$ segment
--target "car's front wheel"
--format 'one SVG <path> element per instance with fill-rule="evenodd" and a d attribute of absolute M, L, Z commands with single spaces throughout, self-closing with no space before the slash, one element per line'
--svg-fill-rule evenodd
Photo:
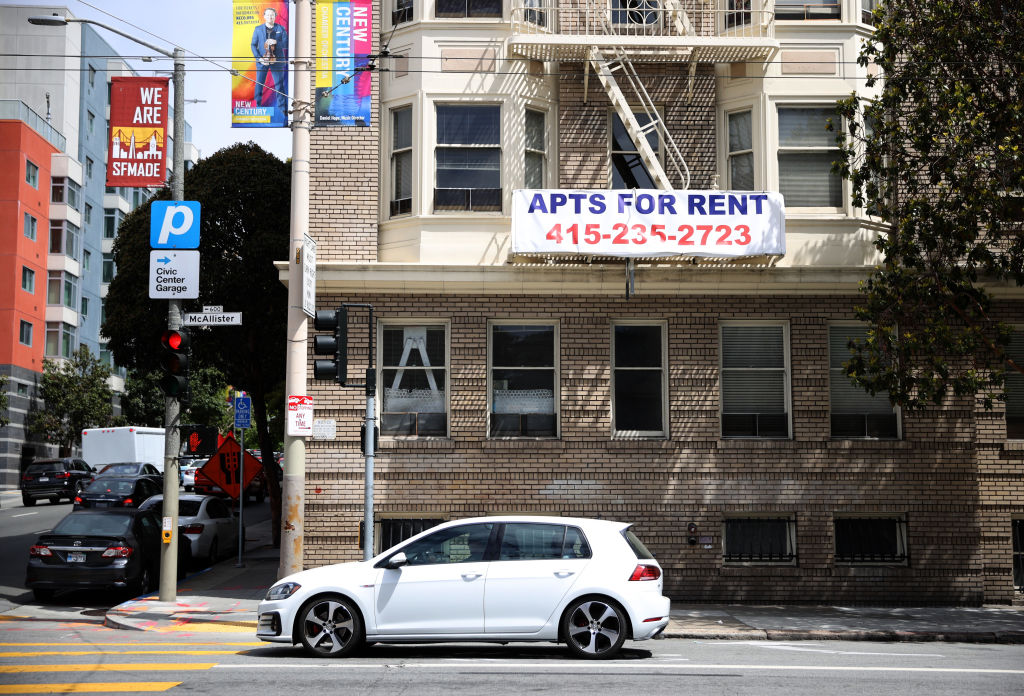
<path fill-rule="evenodd" d="M 563 616 L 562 633 L 569 649 L 576 657 L 587 659 L 604 659 L 612 657 L 619 651 L 626 637 L 626 618 L 622 610 L 611 602 L 596 598 L 583 598 L 572 603 Z"/>
<path fill-rule="evenodd" d="M 363 641 L 363 626 L 359 613 L 349 601 L 337 595 L 326 595 L 311 599 L 303 605 L 299 612 L 299 637 L 306 651 L 315 657 L 342 657 L 352 652 Z"/>

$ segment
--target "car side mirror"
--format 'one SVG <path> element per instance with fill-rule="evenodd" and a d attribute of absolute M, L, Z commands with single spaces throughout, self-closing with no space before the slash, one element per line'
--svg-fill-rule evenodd
<path fill-rule="evenodd" d="M 404 552 L 399 552 L 391 557 L 384 566 L 389 569 L 397 569 L 408 564 L 408 560 Z"/>

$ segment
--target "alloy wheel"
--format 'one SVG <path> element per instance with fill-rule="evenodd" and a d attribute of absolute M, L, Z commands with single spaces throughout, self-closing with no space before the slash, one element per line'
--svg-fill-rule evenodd
<path fill-rule="evenodd" d="M 350 603 L 340 597 L 328 596 L 313 599 L 300 609 L 301 625 L 300 633 L 303 645 L 311 654 L 321 657 L 339 657 L 348 653 L 361 641 L 361 619 Z"/>
<path fill-rule="evenodd" d="M 572 605 L 566 615 L 565 628 L 565 638 L 570 649 L 576 656 L 592 659 L 600 659 L 610 657 L 618 651 L 625 639 L 625 617 L 617 607 L 607 602 L 595 599 L 579 601 Z"/>

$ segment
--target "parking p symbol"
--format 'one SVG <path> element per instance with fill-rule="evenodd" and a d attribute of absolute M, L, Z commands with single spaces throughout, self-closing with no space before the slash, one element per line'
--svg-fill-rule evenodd
<path fill-rule="evenodd" d="M 195 249 L 199 247 L 200 212 L 200 203 L 196 201 L 154 201 L 151 207 L 151 249 Z"/>

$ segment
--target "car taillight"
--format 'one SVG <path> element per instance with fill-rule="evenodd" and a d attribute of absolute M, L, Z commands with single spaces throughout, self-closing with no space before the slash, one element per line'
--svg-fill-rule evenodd
<path fill-rule="evenodd" d="M 83 501 L 81 497 L 77 495 L 74 499 L 74 504 L 77 505 L 81 505 Z"/>
<path fill-rule="evenodd" d="M 34 545 L 29 549 L 30 556 L 48 557 L 53 555 L 51 550 L 47 546 L 43 545 Z"/>
<path fill-rule="evenodd" d="M 28 474 L 24 474 L 22 478 L 23 481 L 30 481 L 34 479 L 34 477 L 33 476 Z"/>
<path fill-rule="evenodd" d="M 107 558 L 113 557 L 116 558 L 127 558 L 131 556 L 134 550 L 132 547 L 124 546 L 110 546 L 100 555 Z"/>
<path fill-rule="evenodd" d="M 55 476 L 55 478 L 60 479 L 67 479 L 71 478 L 71 474 L 68 472 L 58 472 Z"/>
<path fill-rule="evenodd" d="M 133 499 L 129 497 L 125 499 L 122 503 L 123 506 L 132 506 L 133 504 Z"/>
<path fill-rule="evenodd" d="M 642 564 L 638 564 L 635 568 L 629 580 L 630 581 L 647 581 L 656 580 L 661 577 L 661 571 L 659 567 L 651 565 Z"/>
<path fill-rule="evenodd" d="M 188 534 L 199 534 L 203 532 L 204 526 L 203 524 L 190 524 L 188 525 L 184 525 L 179 528 L 181 533 Z"/>

